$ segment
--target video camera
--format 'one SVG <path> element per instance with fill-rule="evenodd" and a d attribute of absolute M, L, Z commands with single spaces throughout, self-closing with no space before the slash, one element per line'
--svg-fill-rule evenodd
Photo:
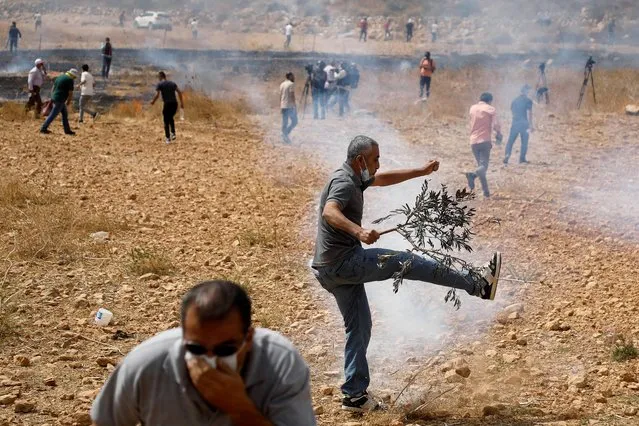
<path fill-rule="evenodd" d="M 314 66 L 312 64 L 308 64 L 304 66 L 304 68 L 306 71 L 309 77 L 310 77 L 313 72 Z"/>

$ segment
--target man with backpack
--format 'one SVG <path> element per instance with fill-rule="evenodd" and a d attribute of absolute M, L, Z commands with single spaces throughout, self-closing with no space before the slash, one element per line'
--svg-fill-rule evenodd
<path fill-rule="evenodd" d="M 436 69 L 435 63 L 431 56 L 430 52 L 426 52 L 420 63 L 420 98 L 424 99 L 424 89 L 426 89 L 426 98 L 430 97 L 430 89 L 432 76 Z"/>
<path fill-rule="evenodd" d="M 322 61 L 318 61 L 317 65 L 313 69 L 311 77 L 311 87 L 313 103 L 313 119 L 320 119 L 324 120 L 326 115 L 326 106 L 325 95 L 326 91 L 325 87 L 327 79 L 327 75 L 325 70 L 326 64 Z"/>

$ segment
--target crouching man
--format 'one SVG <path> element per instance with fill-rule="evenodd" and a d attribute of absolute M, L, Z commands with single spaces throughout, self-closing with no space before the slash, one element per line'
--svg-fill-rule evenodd
<path fill-rule="evenodd" d="M 251 301 L 241 287 L 228 281 L 205 281 L 193 287 L 183 298 L 181 312 L 181 327 L 165 331 L 144 342 L 129 353 L 113 372 L 95 401 L 91 411 L 91 418 L 96 426 L 134 426 L 138 424 L 158 426 L 190 425 L 225 426 L 315 426 L 310 393 L 309 369 L 296 349 L 287 339 L 275 332 L 265 329 L 254 329 L 251 325 Z"/>

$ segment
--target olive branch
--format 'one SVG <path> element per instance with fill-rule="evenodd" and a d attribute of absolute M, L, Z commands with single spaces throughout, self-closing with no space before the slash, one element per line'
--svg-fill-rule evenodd
<path fill-rule="evenodd" d="M 450 194 L 445 184 L 438 190 L 429 189 L 428 180 L 425 180 L 413 206 L 406 204 L 387 215 L 374 221 L 376 225 L 394 217 L 403 216 L 405 220 L 392 228 L 380 233 L 398 232 L 411 246 L 409 252 L 432 258 L 437 264 L 436 274 L 450 269 L 468 275 L 469 280 L 478 279 L 479 271 L 469 263 L 455 254 L 459 252 L 473 252 L 470 243 L 474 235 L 472 221 L 476 214 L 475 209 L 468 206 L 467 202 L 474 199 L 474 193 L 463 189 Z M 396 294 L 405 277 L 412 267 L 412 259 L 400 263 L 400 270 L 393 274 L 393 290 Z M 455 308 L 460 309 L 461 301 L 455 289 L 449 289 L 444 302 L 452 301 Z M 395 256 L 391 254 L 378 256 L 378 267 L 382 267 Z M 489 218 L 486 222 L 499 223 L 499 219 Z"/>

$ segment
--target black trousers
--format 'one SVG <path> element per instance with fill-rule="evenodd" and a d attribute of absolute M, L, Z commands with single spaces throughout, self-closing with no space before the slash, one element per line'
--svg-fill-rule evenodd
<path fill-rule="evenodd" d="M 169 102 L 164 104 L 163 111 L 164 126 L 165 134 L 166 138 L 170 138 L 171 134 L 175 134 L 175 126 L 174 117 L 177 112 L 178 108 L 178 102 Z"/>
<path fill-rule="evenodd" d="M 424 88 L 426 88 L 426 97 L 430 96 L 431 77 L 427 76 L 421 76 L 420 79 L 420 97 L 424 97 Z"/>

